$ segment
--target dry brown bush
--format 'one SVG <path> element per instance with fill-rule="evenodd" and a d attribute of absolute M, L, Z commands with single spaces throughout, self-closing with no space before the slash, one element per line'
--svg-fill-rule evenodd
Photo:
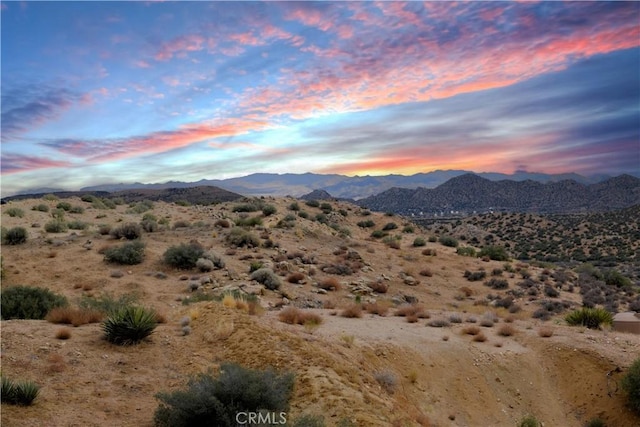
<path fill-rule="evenodd" d="M 511 324 L 502 324 L 498 330 L 498 334 L 501 336 L 505 336 L 506 337 L 511 336 L 515 334 L 516 330 Z"/>
<path fill-rule="evenodd" d="M 104 318 L 104 314 L 98 310 L 87 308 L 57 307 L 49 312 L 45 318 L 48 322 L 56 324 L 70 324 L 76 327 L 81 325 L 100 322 Z"/>
<path fill-rule="evenodd" d="M 399 307 L 394 314 L 396 316 L 402 316 L 400 317 L 410 316 L 414 315 L 419 318 L 430 318 L 429 313 L 425 310 L 423 306 L 416 304 L 406 304 Z"/>
<path fill-rule="evenodd" d="M 337 291 L 341 289 L 341 286 L 339 282 L 336 278 L 330 277 L 322 280 L 318 283 L 318 287 L 322 289 L 327 290 Z"/>
<path fill-rule="evenodd" d="M 430 269 L 426 268 L 424 269 L 423 269 L 418 273 L 422 276 L 428 277 L 432 277 L 433 275 L 432 271 Z"/>
<path fill-rule="evenodd" d="M 361 318 L 362 316 L 362 306 L 359 304 L 353 303 L 343 310 L 340 315 L 343 317 L 348 318 Z"/>
<path fill-rule="evenodd" d="M 377 303 L 373 303 L 365 304 L 364 307 L 365 311 L 371 314 L 373 314 L 378 315 L 383 317 L 386 316 L 389 307 L 385 305 L 375 302 Z"/>
<path fill-rule="evenodd" d="M 373 291 L 378 293 L 383 294 L 387 292 L 389 287 L 387 284 L 380 281 L 376 281 L 376 282 L 369 283 L 368 285 Z"/>
<path fill-rule="evenodd" d="M 484 335 L 485 334 L 481 332 L 474 336 L 472 340 L 475 342 L 485 342 L 487 339 L 488 338 Z"/>
<path fill-rule="evenodd" d="M 322 324 L 322 317 L 315 313 L 304 311 L 294 307 L 287 307 L 280 312 L 278 316 L 279 320 L 285 323 L 290 324 L 296 324 L 300 325 L 311 324 Z"/>
<path fill-rule="evenodd" d="M 290 273 L 287 277 L 287 282 L 297 284 L 304 280 L 305 276 L 303 273 L 297 272 L 292 272 L 294 273 Z"/>
<path fill-rule="evenodd" d="M 462 329 L 462 333 L 464 334 L 471 335 L 476 335 L 480 333 L 480 329 L 478 326 L 472 325 L 468 325 L 470 326 L 466 326 Z"/>
<path fill-rule="evenodd" d="M 553 336 L 554 332 L 554 331 L 551 327 L 547 326 L 543 326 L 538 329 L 538 335 L 541 337 L 547 338 Z"/>
<path fill-rule="evenodd" d="M 66 327 L 62 327 L 57 330 L 55 334 L 55 338 L 62 340 L 66 340 L 70 338 L 71 338 L 72 333 L 70 328 Z"/>

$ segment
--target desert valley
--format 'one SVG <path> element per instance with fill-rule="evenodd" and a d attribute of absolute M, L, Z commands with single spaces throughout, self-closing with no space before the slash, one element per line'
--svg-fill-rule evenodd
<path fill-rule="evenodd" d="M 161 395 L 186 389 L 189 379 L 208 372 L 215 377 L 224 363 L 235 363 L 247 369 L 294 374 L 290 398 L 286 406 L 286 423 L 293 426 L 523 426 L 535 425 L 554 426 L 639 426 L 640 418 L 631 408 L 623 380 L 640 353 L 640 335 L 615 331 L 606 316 L 594 323 L 571 325 L 568 316 L 589 307 L 610 313 L 640 310 L 638 205 L 593 215 L 549 216 L 527 213 L 489 213 L 444 221 L 414 221 L 391 212 L 376 212 L 348 201 L 285 197 L 244 197 L 216 189 L 216 200 L 198 200 L 206 191 L 182 190 L 178 200 L 149 200 L 153 193 L 132 191 L 115 197 L 79 194 L 64 198 L 49 194 L 11 200 L 2 205 L 2 377 L 39 385 L 39 394 L 29 406 L 2 404 L 2 424 L 8 426 L 133 426 L 178 425 L 160 412 Z M 106 326 L 117 310 L 133 306 L 154 311 L 152 333 L 130 342 L 107 339 Z M 11 318 L 21 311 L 8 295 L 17 286 L 45 288 L 58 296 L 42 320 Z M 580 234 L 575 247 L 556 246 Z M 556 245 L 535 247 L 535 242 L 556 241 Z M 578 248 L 585 258 L 575 260 Z"/>

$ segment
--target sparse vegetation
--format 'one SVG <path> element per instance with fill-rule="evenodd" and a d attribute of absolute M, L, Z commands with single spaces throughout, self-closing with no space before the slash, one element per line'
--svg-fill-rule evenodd
<path fill-rule="evenodd" d="M 322 323 L 322 317 L 318 314 L 307 311 L 304 311 L 294 307 L 287 307 L 280 312 L 278 316 L 279 320 L 282 322 L 289 324 L 305 325 L 309 324 L 318 325 Z"/>
<path fill-rule="evenodd" d="M 139 224 L 133 223 L 127 223 L 119 226 L 110 230 L 110 235 L 115 239 L 119 239 L 124 238 L 128 240 L 132 240 L 139 239 L 142 235 L 142 228 Z"/>
<path fill-rule="evenodd" d="M 450 236 L 441 236 L 438 240 L 444 246 L 456 248 L 459 244 L 458 240 Z"/>
<path fill-rule="evenodd" d="M 105 252 L 104 259 L 106 262 L 124 265 L 131 265 L 140 264 L 144 259 L 145 244 L 140 241 L 134 241 L 132 242 L 127 242 L 120 246 L 108 248 Z"/>
<path fill-rule="evenodd" d="M 260 246 L 259 238 L 250 232 L 242 229 L 243 228 L 236 227 L 231 230 L 226 239 L 229 244 L 236 247 L 247 247 L 251 248 Z"/>
<path fill-rule="evenodd" d="M 592 329 L 597 329 L 602 325 L 610 325 L 613 320 L 613 316 L 607 310 L 600 308 L 594 308 L 584 307 L 568 314 L 565 318 L 566 321 L 569 325 L 574 326 L 580 325 Z"/>
<path fill-rule="evenodd" d="M 621 385 L 627 396 L 628 405 L 636 414 L 640 415 L 640 358 L 637 358 L 628 369 L 622 380 Z"/>
<path fill-rule="evenodd" d="M 22 227 L 15 227 L 10 229 L 3 233 L 2 240 L 2 244 L 11 245 L 17 245 L 25 243 L 28 235 L 26 229 Z"/>
<path fill-rule="evenodd" d="M 49 233 L 62 233 L 67 231 L 68 229 L 67 223 L 63 220 L 58 219 L 54 219 L 46 223 L 44 227 L 45 231 Z"/>
<path fill-rule="evenodd" d="M 398 384 L 398 379 L 396 375 L 391 371 L 387 370 L 385 370 L 374 373 L 374 378 L 378 383 L 387 393 L 391 394 L 395 393 L 396 388 Z"/>
<path fill-rule="evenodd" d="M 202 257 L 204 253 L 204 249 L 198 242 L 192 242 L 190 243 L 184 243 L 177 246 L 173 246 L 167 249 L 163 255 L 163 259 L 166 264 L 179 269 L 195 269 L 198 259 Z"/>
<path fill-rule="evenodd" d="M 21 218 L 24 216 L 24 212 L 22 209 L 15 207 L 11 207 L 13 208 L 9 208 L 4 212 L 11 217 L 16 217 Z"/>
<path fill-rule="evenodd" d="M 16 382 L 3 376 L 1 378 L 1 399 L 2 403 L 24 406 L 28 406 L 31 405 L 38 395 L 40 388 L 37 384 L 31 381 L 20 381 Z"/>
<path fill-rule="evenodd" d="M 280 278 L 269 268 L 260 268 L 251 274 L 250 278 L 264 285 L 266 289 L 273 290 L 277 290 L 280 288 L 281 284 Z"/>

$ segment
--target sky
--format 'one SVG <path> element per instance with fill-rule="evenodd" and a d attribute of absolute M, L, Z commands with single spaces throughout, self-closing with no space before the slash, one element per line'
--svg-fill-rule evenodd
<path fill-rule="evenodd" d="M 518 171 L 617 175 L 640 172 L 640 2 L 132 2 L 5 2 L 1 3 L 1 187 L 3 196 L 29 188 L 48 187 L 71 189 L 106 183 L 189 181 L 230 178 L 259 172 L 361 175 L 410 174 L 448 169 L 510 173 Z"/>

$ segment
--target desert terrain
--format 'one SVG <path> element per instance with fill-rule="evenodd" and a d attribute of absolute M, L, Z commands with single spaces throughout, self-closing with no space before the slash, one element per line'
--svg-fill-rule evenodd
<path fill-rule="evenodd" d="M 77 209 L 64 212 L 65 219 L 85 226 L 54 234 L 43 229 L 62 199 L 26 199 L 2 205 L 2 226 L 7 229 L 22 226 L 29 234 L 25 244 L 2 246 L 3 270 L 2 290 L 15 285 L 42 286 L 66 297 L 73 306 L 89 299 L 129 297 L 159 313 L 163 320 L 148 339 L 138 345 L 118 346 L 104 340 L 100 322 L 67 327 L 44 320 L 2 320 L 1 327 L 2 376 L 35 381 L 42 389 L 31 407 L 2 404 L 2 426 L 152 426 L 157 393 L 181 388 L 192 375 L 216 369 L 223 362 L 234 362 L 256 370 L 270 367 L 295 373 L 295 385 L 288 418 L 293 421 L 303 415 L 322 415 L 327 425 L 390 426 L 513 426 L 530 414 L 547 426 L 578 427 L 597 417 L 608 426 L 640 426 L 640 419 L 625 406 L 625 397 L 617 382 L 640 353 L 640 335 L 567 326 L 563 315 L 581 305 L 578 276 L 568 269 L 564 284 L 553 278 L 558 267 L 464 256 L 438 241 L 439 233 L 416 225 L 401 217 L 367 211 L 350 203 L 333 201 L 314 207 L 294 198 L 266 198 L 190 207 L 183 203 L 154 202 L 146 212 L 124 203 L 111 210 L 77 198 L 63 199 Z M 145 259 L 137 265 L 119 265 L 105 262 L 105 249 L 124 243 L 103 232 L 128 223 L 140 223 L 146 213 L 154 215 L 158 228 L 141 234 Z M 169 247 L 194 241 L 223 258 L 224 267 L 206 271 L 176 269 L 163 262 L 163 255 Z M 557 291 L 557 296 L 515 294 L 508 309 L 495 304 L 519 286 L 525 275 Z M 260 307 L 251 311 L 205 297 L 232 292 L 257 295 Z M 321 324 L 292 325 L 280 321 L 279 314 L 290 306 L 319 315 Z M 274 270 L 283 282 L 279 290 L 269 290 L 250 278 L 255 263 Z M 237 220 L 245 220 L 244 229 L 258 237 L 259 247 L 237 247 L 227 239 Z M 482 280 L 468 281 L 464 272 L 481 272 L 509 283 L 506 289 L 491 289 Z M 555 301 L 565 309 L 541 319 L 532 317 L 543 301 Z M 238 212 L 238 204 L 272 205 L 276 212 Z M 411 302 L 420 306 L 420 317 L 396 316 L 396 311 Z M 364 308 L 360 317 L 343 317 L 355 304 Z M 69 340 L 55 338 L 63 326 L 72 330 Z M 388 309 L 385 316 L 367 311 L 373 304 Z M 466 332 L 471 325 L 480 329 L 483 340 Z M 371 231 L 387 229 L 388 237 L 374 238 Z M 6 214 L 13 207 L 23 211 L 22 217 Z M 338 282 L 337 286 L 322 290 L 322 283 Z M 628 299 L 621 299 L 620 312 L 625 310 Z M 45 203 L 49 211 L 31 209 Z M 189 319 L 189 333 L 184 330 L 185 317 Z"/>

